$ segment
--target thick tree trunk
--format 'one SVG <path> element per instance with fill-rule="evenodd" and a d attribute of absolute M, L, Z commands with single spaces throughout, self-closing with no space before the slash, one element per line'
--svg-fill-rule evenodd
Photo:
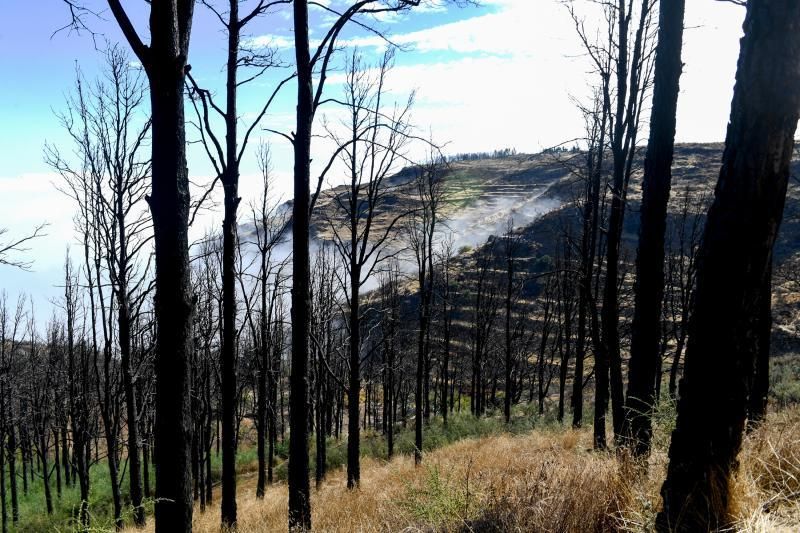
<path fill-rule="evenodd" d="M 155 232 L 157 349 L 156 366 L 156 417 L 154 439 L 156 470 L 156 494 L 155 515 L 157 532 L 191 532 L 192 501 L 191 492 L 191 422 L 190 393 L 191 317 L 193 310 L 189 283 L 190 279 L 188 241 L 189 188 L 185 154 L 185 139 L 183 105 L 183 65 L 168 61 L 150 74 L 151 90 L 153 160 L 152 164 L 153 192 L 150 202 Z"/>
<path fill-rule="evenodd" d="M 748 429 L 755 428 L 766 417 L 769 388 L 769 371 L 772 324 L 772 295 L 771 264 L 765 280 L 761 298 L 761 303 L 757 325 L 756 352 L 748 406 Z"/>
<path fill-rule="evenodd" d="M 772 250 L 783 213 L 796 128 L 800 111 L 800 3 L 792 0 L 750 0 L 747 9 L 725 150 L 714 202 L 708 214 L 698 260 L 695 305 L 691 320 L 684 376 L 680 385 L 677 425 L 672 437 L 667 478 L 662 488 L 663 508 L 656 521 L 660 531 L 704 531 L 728 525 L 731 496 L 731 475 L 737 468 L 737 455 L 740 450 L 759 335 L 765 284 L 771 268 Z"/>
<path fill-rule="evenodd" d="M 651 411 L 655 403 L 656 381 L 660 375 L 660 346 L 661 308 L 664 290 L 664 239 L 666 226 L 667 206 L 669 200 L 679 84 L 682 67 L 681 56 L 685 0 L 673 0 L 660 3 L 659 37 L 656 53 L 652 112 L 642 188 L 641 221 L 636 265 L 635 308 L 632 326 L 631 350 L 624 433 L 630 440 L 634 455 L 641 456 L 649 453 L 652 434 Z"/>
<path fill-rule="evenodd" d="M 190 289 L 190 274 L 188 249 L 189 183 L 186 159 L 183 91 L 194 0 L 152 3 L 150 15 L 151 46 L 145 47 L 139 39 L 119 2 L 109 0 L 109 4 L 126 37 L 144 66 L 150 83 L 150 97 L 152 120 L 152 195 L 148 198 L 153 219 L 156 272 L 155 308 L 157 329 L 156 352 L 156 416 L 154 436 L 156 471 L 156 498 L 155 509 L 156 531 L 160 533 L 191 532 L 192 513 L 191 456 L 192 435 L 190 395 L 191 321 L 193 306 Z"/>

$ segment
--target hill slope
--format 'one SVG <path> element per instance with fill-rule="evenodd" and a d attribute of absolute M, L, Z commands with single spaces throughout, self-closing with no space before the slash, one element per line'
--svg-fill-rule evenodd
<path fill-rule="evenodd" d="M 591 431 L 544 426 L 531 432 L 514 435 L 501 429 L 488 436 L 466 439 L 426 454 L 423 466 L 415 469 L 411 455 L 399 456 L 389 462 L 373 459 L 363 459 L 361 490 L 347 491 L 345 470 L 332 471 L 322 486 L 312 491 L 312 523 L 316 531 L 335 532 L 414 531 L 556 531 L 573 532 L 650 531 L 660 500 L 658 492 L 665 473 L 668 424 L 656 427 L 656 448 L 642 476 L 633 464 L 612 454 L 591 452 Z M 765 426 L 747 437 L 742 455 L 742 470 L 736 481 L 737 531 L 796 531 L 800 520 L 800 507 L 796 498 L 800 473 L 800 413 L 797 409 L 770 415 Z M 287 489 L 283 482 L 268 488 L 263 500 L 255 499 L 255 478 L 242 476 L 238 485 L 239 531 L 245 533 L 286 531 Z M 195 511 L 194 532 L 219 532 L 219 507 L 217 503 L 203 513 Z M 153 531 L 152 519 L 144 531 Z"/>

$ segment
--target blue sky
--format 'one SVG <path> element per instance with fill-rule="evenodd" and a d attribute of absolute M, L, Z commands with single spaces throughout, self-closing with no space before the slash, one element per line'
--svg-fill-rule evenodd
<path fill-rule="evenodd" d="M 422 10 L 373 22 L 402 46 L 388 84 L 393 95 L 402 101 L 411 90 L 418 92 L 413 121 L 423 135 L 430 135 L 452 153 L 511 147 L 530 153 L 581 135 L 582 121 L 569 97 L 587 95 L 590 79 L 571 22 L 559 0 L 482 0 L 482 6 L 462 9 L 440 6 L 434 1 Z M 45 141 L 70 150 L 53 112 L 64 110 L 64 102 L 73 85 L 76 61 L 89 79 L 95 76 L 103 58 L 88 33 L 54 32 L 68 21 L 68 13 L 61 0 L 5 0 L 0 26 L 0 182 L 0 225 L 19 235 L 41 222 L 49 222 L 48 236 L 32 243 L 28 257 L 36 261 L 34 273 L 23 273 L 0 266 L 0 285 L 13 295 L 22 287 L 44 302 L 56 296 L 65 247 L 75 241 L 72 229 L 72 204 L 51 185 L 57 179 L 43 161 L 42 151 Z M 687 4 L 682 90 L 679 102 L 678 141 L 722 141 L 727 121 L 744 9 L 716 0 L 690 0 Z M 214 90 L 221 90 L 225 42 L 218 20 L 198 4 L 189 60 L 198 83 Z M 291 60 L 291 10 L 285 8 L 248 26 L 249 40 L 273 43 Z M 275 72 L 242 91 L 240 107 L 242 127 L 246 126 L 284 72 Z M 122 40 L 104 1 L 85 0 L 101 17 L 85 19 L 97 36 L 97 46 Z M 288 194 L 291 178 L 291 151 L 284 140 L 259 133 L 271 143 L 278 188 Z M 283 131 L 292 130 L 294 86 L 287 86 L 263 125 Z M 369 60 L 376 60 L 385 43 L 356 28 L 344 35 L 345 43 L 359 46 Z M 245 159 L 240 192 L 246 201 L 258 194 L 257 168 L 253 157 Z M 147 4 L 142 0 L 123 1 L 145 41 L 147 34 Z M 204 181 L 212 172 L 201 151 L 190 149 L 189 170 L 195 181 Z M 313 10 L 311 38 L 320 37 L 328 22 L 325 12 Z M 195 233 L 221 220 L 212 213 L 197 226 Z M 315 146 L 315 160 L 322 161 L 329 147 L 319 141 Z M 336 74 L 327 88 L 328 94 L 338 95 Z M 345 0 L 326 0 L 334 8 L 343 6 Z M 324 115 L 335 119 L 336 110 L 323 111 Z M 255 1 L 242 2 L 242 12 Z"/>

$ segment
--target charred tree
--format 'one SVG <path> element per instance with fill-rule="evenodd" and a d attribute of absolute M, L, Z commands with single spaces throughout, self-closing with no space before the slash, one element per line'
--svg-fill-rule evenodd
<path fill-rule="evenodd" d="M 671 171 L 676 123 L 676 111 L 682 65 L 681 56 L 685 0 L 673 0 L 660 2 L 658 45 L 656 51 L 653 100 L 642 190 L 641 218 L 636 265 L 635 298 L 625 419 L 626 425 L 625 436 L 631 439 L 630 446 L 636 456 L 649 454 L 652 431 L 650 412 L 656 400 L 656 381 L 659 377 L 662 303 L 664 290 L 664 239 L 671 182 Z"/>
<path fill-rule="evenodd" d="M 154 437 L 156 473 L 156 500 L 155 509 L 156 531 L 174 533 L 191 530 L 192 506 L 191 467 L 191 448 L 192 436 L 190 395 L 191 327 L 193 306 L 191 298 L 188 244 L 188 230 L 190 201 L 186 149 L 184 106 L 183 94 L 195 0 L 177 0 L 173 2 L 157 2 L 150 5 L 150 44 L 144 44 L 119 0 L 108 0 L 109 6 L 127 41 L 142 64 L 150 83 L 150 105 L 152 117 L 152 192 L 148 200 L 153 220 L 156 265 L 155 304 L 157 327 L 156 378 L 156 415 Z"/>
<path fill-rule="evenodd" d="M 758 354 L 764 289 L 770 274 L 773 247 L 782 217 L 800 105 L 800 5 L 788 0 L 767 2 L 756 0 L 748 2 L 725 148 L 715 198 L 707 218 L 698 263 L 695 305 L 691 320 L 684 376 L 680 386 L 677 425 L 672 435 L 667 478 L 662 488 L 663 510 L 657 517 L 657 528 L 662 531 L 690 531 L 716 529 L 730 524 L 731 475 L 735 472 L 744 429 L 755 359 Z"/>

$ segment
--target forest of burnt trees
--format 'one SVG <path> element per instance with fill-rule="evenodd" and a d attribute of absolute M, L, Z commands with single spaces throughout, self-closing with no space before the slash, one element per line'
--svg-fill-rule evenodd
<path fill-rule="evenodd" d="M 592 28 L 576 2 L 564 2 L 592 68 L 592 98 L 579 104 L 586 126 L 578 146 L 544 151 L 568 176 L 571 196 L 553 220 L 551 234 L 531 237 L 509 219 L 503 231 L 476 247 L 459 249 L 447 223 L 450 165 L 455 161 L 518 157 L 514 149 L 448 158 L 434 141 L 414 128 L 410 117 L 415 98 L 394 102 L 385 86 L 398 52 L 384 34 L 388 49 L 375 65 L 339 42 L 345 26 L 368 26 L 366 15 L 414 10 L 421 0 L 356 0 L 341 8 L 304 0 L 151 1 L 148 37 L 135 27 L 120 1 L 107 3 L 127 42 L 107 45 L 102 76 L 88 80 L 80 68 L 58 119 L 70 142 L 44 146 L 45 161 L 60 177 L 55 184 L 74 206 L 77 243 L 64 252 L 62 292 L 51 316 L 42 317 L 29 298 L 0 297 L 0 508 L 3 533 L 26 519 L 18 501 L 41 487 L 41 513 L 51 514 L 63 491 L 78 487 L 81 504 L 71 512 L 70 528 L 92 531 L 91 493 L 102 470 L 115 528 L 154 521 L 157 532 L 192 531 L 193 514 L 220 505 L 221 528 L 237 528 L 237 468 L 242 450 L 255 448 L 256 498 L 264 498 L 269 484 L 287 481 L 289 531 L 311 531 L 315 491 L 329 475 L 328 447 L 346 442 L 346 491 L 371 490 L 361 484 L 362 432 L 380 435 L 392 460 L 399 432 L 413 432 L 414 464 L 425 464 L 425 436 L 433 420 L 500 415 L 510 425 L 519 405 L 531 406 L 524 415 L 543 418 L 549 410 L 564 427 L 591 426 L 594 450 L 614 450 L 620 461 L 646 461 L 652 447 L 654 409 L 667 398 L 678 402 L 661 505 L 652 527 L 659 531 L 707 531 L 731 525 L 731 485 L 745 433 L 765 419 L 768 403 L 773 248 L 783 215 L 800 106 L 800 5 L 790 0 L 748 0 L 727 137 L 715 191 L 671 190 L 685 0 L 610 0 L 596 3 L 603 20 Z M 193 10 L 211 9 L 227 40 L 224 93 L 207 90 L 189 64 Z M 241 43 L 245 25 L 282 9 L 291 11 L 294 33 L 291 66 L 273 50 L 252 50 Z M 280 67 L 286 78 L 264 92 L 263 107 L 245 121 L 237 108 L 239 88 Z M 201 143 L 215 175 L 204 194 L 191 198 L 186 142 Z M 274 193 L 271 154 L 290 148 L 294 158 L 294 197 L 281 205 Z M 274 131 L 265 117 L 277 94 L 296 86 L 296 123 L 290 132 Z M 199 213 L 217 208 L 209 201 L 216 187 L 222 189 L 222 228 L 190 244 L 189 231 Z M 245 156 L 259 160 L 261 195 L 242 203 L 238 192 L 241 162 Z M 76 33 L 91 33 L 95 14 L 78 1 L 65 0 L 64 17 Z M 18 241 L 0 245 L 0 267 L 29 268 L 20 253 L 44 228 Z M 309 36 L 309 4 L 330 12 L 329 28 L 312 40 Z M 623 237 L 626 217 L 639 217 L 638 245 L 630 247 Z M 334 148 L 312 167 L 312 140 L 323 136 Z M 341 93 L 325 87 L 332 69 L 344 76 Z M 322 106 L 337 107 L 343 119 L 319 122 Z M 628 196 L 641 184 L 640 212 L 628 210 Z M 279 137 L 273 146 L 253 140 L 262 130 Z M 421 162 L 407 156 L 412 144 L 428 155 Z M 335 171 L 340 186 L 324 188 Z"/>

